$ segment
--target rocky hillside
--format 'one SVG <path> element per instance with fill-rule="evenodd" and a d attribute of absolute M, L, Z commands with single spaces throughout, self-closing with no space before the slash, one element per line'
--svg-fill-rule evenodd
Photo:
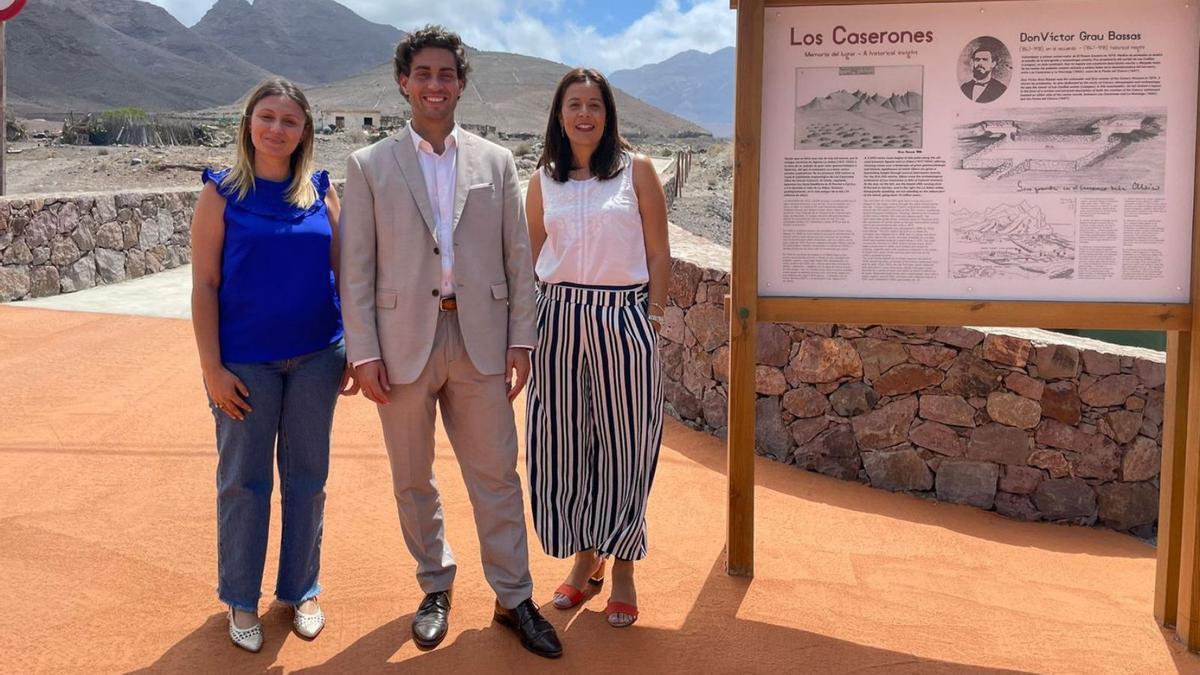
<path fill-rule="evenodd" d="M 393 26 L 373 23 L 333 0 L 254 0 L 253 4 L 245 0 L 219 0 L 192 29 L 195 34 L 238 55 L 245 60 L 301 83 L 316 84 L 332 82 L 360 73 L 391 58 L 396 44 L 404 33 Z"/>
<path fill-rule="evenodd" d="M 472 52 L 468 87 L 458 108 L 458 120 L 467 123 L 494 126 L 507 132 L 541 134 L 545 131 L 549 105 L 559 78 L 570 69 L 566 65 L 534 57 L 498 52 Z M 308 94 L 313 105 L 325 109 L 379 109 L 383 115 L 409 115 L 408 105 L 399 92 L 390 63 L 346 80 L 310 90 Z M 618 89 L 617 103 L 622 133 L 629 136 L 697 137 L 709 135 L 707 131 L 694 123 L 648 104 Z"/>
<path fill-rule="evenodd" d="M 696 123 L 718 136 L 732 137 L 734 92 L 735 48 L 729 47 L 709 54 L 693 50 L 685 51 L 657 64 L 649 64 L 635 69 L 615 71 L 609 76 L 613 84 L 651 104 Z"/>
<path fill-rule="evenodd" d="M 139 0 L 36 0 L 8 25 L 9 104 L 20 115 L 42 115 L 100 111 L 130 105 L 153 111 L 232 110 L 259 81 L 275 73 L 305 84 L 315 106 L 327 109 L 378 109 L 384 114 L 408 116 L 408 105 L 398 93 L 390 63 L 396 42 L 405 34 L 396 27 L 371 23 L 334 0 L 218 0 L 193 28 L 185 27 L 161 7 Z M 462 121 L 516 133 L 539 134 L 544 131 L 548 106 L 556 83 L 568 66 L 517 54 L 472 51 L 470 86 L 459 109 Z M 618 100 L 626 135 L 687 137 L 708 135 L 703 128 L 622 93 Z"/>
<path fill-rule="evenodd" d="M 123 106 L 137 106 L 152 110 L 185 110 L 227 103 L 270 74 L 191 32 L 161 7 L 138 0 L 39 0 L 32 2 L 6 27 L 9 106 L 20 114 L 100 110 Z"/>

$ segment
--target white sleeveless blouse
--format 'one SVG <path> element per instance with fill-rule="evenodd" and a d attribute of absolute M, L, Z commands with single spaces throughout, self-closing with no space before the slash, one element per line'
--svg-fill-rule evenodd
<path fill-rule="evenodd" d="M 587 285 L 622 286 L 648 283 L 649 277 L 642 223 L 633 181 L 633 166 L 631 153 L 625 153 L 623 169 L 611 179 L 569 180 L 565 183 L 557 183 L 543 166 L 539 178 L 542 195 L 544 226 L 547 236 L 535 266 L 538 278 L 545 283 L 571 283 Z"/>

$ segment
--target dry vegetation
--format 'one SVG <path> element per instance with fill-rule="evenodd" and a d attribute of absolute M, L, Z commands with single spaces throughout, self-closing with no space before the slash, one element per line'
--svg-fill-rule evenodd
<path fill-rule="evenodd" d="M 57 194 L 83 192 L 152 190 L 168 187 L 198 187 L 202 168 L 228 166 L 235 152 L 232 144 L 223 147 L 189 146 L 65 145 L 56 139 L 63 123 L 43 120 L 23 120 L 28 135 L 22 140 L 9 142 L 6 163 L 7 195 Z M 316 166 L 329 170 L 335 181 L 344 177 L 346 159 L 353 151 L 374 141 L 374 136 L 358 130 L 328 135 L 316 135 Z M 522 179 L 532 173 L 542 149 L 540 140 L 492 138 L 513 150 Z M 659 157 L 669 156 L 679 146 L 671 144 L 639 145 L 639 151 Z M 226 130 L 226 135 L 232 137 L 232 131 Z"/>
<path fill-rule="evenodd" d="M 202 169 L 208 166 L 225 167 L 233 160 L 234 146 L 216 147 L 175 145 L 171 146 L 132 146 L 122 145 L 98 146 L 61 144 L 51 139 L 28 139 L 9 143 L 6 164 L 7 194 L 54 194 L 79 192 L 152 190 L 166 187 L 198 186 Z M 328 169 L 335 179 L 343 177 L 346 158 L 356 149 L 371 141 L 364 135 L 349 139 L 345 134 L 317 137 L 316 156 L 318 166 Z M 61 131 L 61 123 L 39 123 L 34 121 L 29 124 Z"/>

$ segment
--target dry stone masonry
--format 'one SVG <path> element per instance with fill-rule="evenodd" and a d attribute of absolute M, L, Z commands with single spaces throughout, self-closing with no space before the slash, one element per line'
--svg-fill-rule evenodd
<path fill-rule="evenodd" d="M 774 460 L 833 477 L 994 511 L 1017 519 L 1103 525 L 1140 536 L 1153 536 L 1157 515 L 1166 358 L 1141 349 L 1136 356 L 1111 353 L 1100 343 L 1078 339 L 1079 346 L 1053 343 L 1073 339 L 1041 331 L 996 331 L 953 327 L 759 323 L 756 371 L 757 452 Z M 728 333 L 723 302 L 729 287 L 728 273 L 675 259 L 662 337 L 666 397 L 671 414 L 694 426 L 723 436 L 727 427 Z"/>
<path fill-rule="evenodd" d="M 191 262 L 190 221 L 200 190 L 199 186 L 150 192 L 103 193 L 27 198 L 0 198 L 0 302 L 46 297 L 144 276 Z M 676 198 L 678 177 L 673 171 L 662 177 L 669 200 Z M 334 181 L 334 188 L 342 192 L 343 181 Z"/>
<path fill-rule="evenodd" d="M 1165 356 L 1155 352 L 1119 353 L 1119 348 L 1038 331 L 1007 331 L 949 327 L 765 323 L 759 325 L 756 370 L 757 453 L 775 460 L 836 478 L 990 510 L 1017 519 L 1103 525 L 1140 536 L 1153 536 L 1157 517 L 1165 376 Z M 190 262 L 189 224 L 199 189 L 0 200 L 0 302 L 41 297 L 135 278 Z M 672 226 L 673 264 L 661 341 L 668 412 L 691 426 L 723 436 L 726 429 L 729 364 L 728 327 L 723 304 L 729 290 L 728 251 Z M 668 198 L 675 198 L 674 175 L 664 176 Z"/>
<path fill-rule="evenodd" d="M 182 189 L 160 192 L 101 194 L 23 199 L 0 199 L 0 302 L 42 297 L 75 291 L 134 278 L 190 262 L 190 221 L 198 190 Z"/>

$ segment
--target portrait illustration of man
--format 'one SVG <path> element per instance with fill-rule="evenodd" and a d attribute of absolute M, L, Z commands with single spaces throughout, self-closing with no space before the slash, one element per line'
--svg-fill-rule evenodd
<path fill-rule="evenodd" d="M 1001 79 L 1001 72 L 1005 72 L 1009 66 L 1009 54 L 1007 48 L 997 39 L 985 36 L 975 40 L 968 46 L 970 79 L 961 84 L 961 90 L 966 97 L 977 103 L 989 103 L 998 99 L 1007 91 L 1007 85 Z"/>

